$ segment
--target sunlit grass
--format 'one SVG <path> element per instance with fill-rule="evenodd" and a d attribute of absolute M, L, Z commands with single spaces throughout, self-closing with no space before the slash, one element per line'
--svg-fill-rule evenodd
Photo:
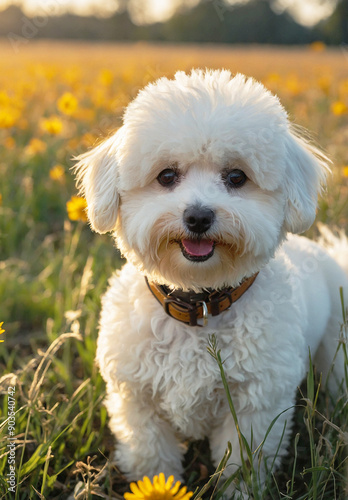
<path fill-rule="evenodd" d="M 316 141 L 334 159 L 333 174 L 329 181 L 327 192 L 319 203 L 318 220 L 347 229 L 348 213 L 348 152 L 347 148 L 348 96 L 347 59 L 341 50 L 278 49 L 193 46 L 106 45 L 38 43 L 32 41 L 16 55 L 7 45 L 1 45 L 0 76 L 0 319 L 2 330 L 0 347 L 1 387 L 3 397 L 1 401 L 0 493 L 6 493 L 7 455 L 6 443 L 7 387 L 16 385 L 17 483 L 16 499 L 41 498 L 68 498 L 76 487 L 76 498 L 116 498 L 129 488 L 124 478 L 108 461 L 114 442 L 108 431 L 106 412 L 102 404 L 104 384 L 94 364 L 100 298 L 114 269 L 120 267 L 121 259 L 108 236 L 93 235 L 84 220 L 84 204 L 74 198 L 76 191 L 71 173 L 72 157 L 86 150 L 120 125 L 124 107 L 146 83 L 164 75 L 171 76 L 179 69 L 188 71 L 193 67 L 227 68 L 256 77 L 278 95 L 293 120 L 312 131 Z M 345 396 L 330 407 L 324 395 L 316 392 L 315 373 L 310 371 L 310 379 L 300 392 L 292 449 L 276 479 L 269 477 L 269 498 L 308 498 L 343 499 L 348 492 L 343 490 L 347 408 Z M 218 497 L 217 473 L 207 488 L 208 476 L 213 473 L 207 443 L 192 443 L 186 457 L 186 478 L 190 489 L 203 488 L 203 498 Z M 315 226 L 308 235 L 316 235 Z"/>

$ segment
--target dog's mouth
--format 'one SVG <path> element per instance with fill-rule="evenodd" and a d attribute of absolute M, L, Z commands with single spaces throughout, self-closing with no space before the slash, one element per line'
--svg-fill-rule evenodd
<path fill-rule="evenodd" d="M 179 243 L 183 256 L 187 259 L 191 261 L 198 262 L 202 262 L 208 260 L 214 253 L 215 246 L 215 242 L 211 240 L 205 239 L 181 239 Z"/>

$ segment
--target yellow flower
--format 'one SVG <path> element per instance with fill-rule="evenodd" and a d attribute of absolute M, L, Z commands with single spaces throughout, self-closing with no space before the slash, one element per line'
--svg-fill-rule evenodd
<path fill-rule="evenodd" d="M 303 86 L 299 81 L 296 75 L 293 75 L 289 77 L 286 82 L 286 88 L 292 95 L 296 96 L 300 94 L 302 90 L 304 90 Z"/>
<path fill-rule="evenodd" d="M 48 118 L 43 118 L 40 123 L 40 126 L 43 131 L 51 134 L 52 135 L 58 135 L 62 132 L 63 126 L 63 124 L 61 120 L 56 116 L 52 116 Z"/>
<path fill-rule="evenodd" d="M 187 487 L 180 488 L 181 483 L 178 481 L 173 487 L 174 476 L 170 476 L 166 482 L 163 472 L 158 475 L 160 476 L 154 476 L 152 484 L 149 478 L 145 476 L 142 481 L 138 481 L 137 483 L 131 483 L 130 486 L 132 493 L 125 493 L 124 496 L 125 500 L 189 500 L 192 496 L 194 492 L 187 492 Z"/>
<path fill-rule="evenodd" d="M 280 75 L 277 73 L 271 73 L 267 75 L 266 80 L 268 82 L 275 83 L 279 83 L 281 79 Z"/>
<path fill-rule="evenodd" d="M 106 86 L 110 86 L 112 84 L 113 80 L 113 74 L 110 70 L 106 69 L 101 70 L 101 71 L 99 75 L 99 79 L 100 83 Z"/>
<path fill-rule="evenodd" d="M 315 41 L 311 43 L 309 47 L 310 49 L 311 50 L 317 52 L 321 52 L 325 50 L 326 48 L 326 46 L 324 42 L 320 41 Z"/>
<path fill-rule="evenodd" d="M 1 322 L 0 325 L 0 335 L 4 333 L 5 331 L 6 330 L 2 329 L 3 322 Z M 0 340 L 0 342 L 4 342 L 4 340 Z"/>
<path fill-rule="evenodd" d="M 86 200 L 82 197 L 76 196 L 72 196 L 70 200 L 66 203 L 67 213 L 68 211 L 68 216 L 70 220 L 76 221 L 80 220 L 84 222 L 87 222 L 87 216 L 86 212 L 87 204 Z"/>
<path fill-rule="evenodd" d="M 9 97 L 7 92 L 5 91 L 0 91 L 0 104 L 2 107 L 9 104 L 11 101 L 10 97 Z"/>
<path fill-rule="evenodd" d="M 344 177 L 348 177 L 348 165 L 344 166 L 343 166 L 342 170 L 343 174 Z"/>
<path fill-rule="evenodd" d="M 33 156 L 39 153 L 42 153 L 46 151 L 47 147 L 46 143 L 37 138 L 32 138 L 29 143 L 25 148 L 24 150 L 25 154 L 30 155 L 28 156 Z"/>
<path fill-rule="evenodd" d="M 339 116 L 344 114 L 347 113 L 348 109 L 347 105 L 344 102 L 340 101 L 336 101 L 331 104 L 331 110 L 334 115 Z"/>
<path fill-rule="evenodd" d="M 2 204 L 2 195 L 0 192 L 0 207 Z M 1 327 L 1 324 L 0 326 Z M 2 328 L 0 328 L 0 329 L 1 329 Z"/>
<path fill-rule="evenodd" d="M 50 178 L 53 180 L 55 180 L 60 182 L 64 182 L 65 172 L 65 170 L 63 166 L 58 164 L 56 165 L 50 169 L 49 174 Z"/>
<path fill-rule="evenodd" d="M 78 106 L 78 101 L 74 95 L 69 92 L 66 92 L 58 99 L 57 106 L 59 110 L 63 113 L 67 115 L 72 115 L 77 108 Z"/>
<path fill-rule="evenodd" d="M 10 106 L 5 106 L 4 108 L 0 109 L 0 128 L 10 128 L 14 126 L 18 120 L 20 116 L 19 110 L 15 108 Z"/>

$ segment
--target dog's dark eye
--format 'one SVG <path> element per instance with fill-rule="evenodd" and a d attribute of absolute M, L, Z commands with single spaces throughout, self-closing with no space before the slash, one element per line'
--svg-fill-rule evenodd
<path fill-rule="evenodd" d="M 160 184 L 165 187 L 170 187 L 174 185 L 177 181 L 178 179 L 178 175 L 176 171 L 172 169 L 168 168 L 164 170 L 158 175 L 157 179 Z"/>
<path fill-rule="evenodd" d="M 231 171 L 226 173 L 223 178 L 225 183 L 228 187 L 238 188 L 244 185 L 247 179 L 246 175 L 243 171 L 238 169 L 235 169 Z"/>

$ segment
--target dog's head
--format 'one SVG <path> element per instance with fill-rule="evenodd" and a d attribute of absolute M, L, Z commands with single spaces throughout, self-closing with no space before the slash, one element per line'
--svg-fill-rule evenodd
<path fill-rule="evenodd" d="M 115 134 L 93 150 L 81 156 L 76 168 L 78 185 L 87 200 L 89 219 L 93 230 L 103 233 L 114 230 L 118 246 L 126 257 L 147 275 L 158 282 L 185 289 L 218 288 L 239 283 L 242 279 L 255 273 L 270 259 L 287 232 L 299 233 L 309 228 L 314 221 L 318 195 L 328 167 L 326 157 L 294 133 L 285 111 L 277 99 L 260 84 L 239 74 L 232 78 L 229 71 L 207 71 L 195 70 L 189 75 L 179 71 L 173 80 L 163 78 L 145 88 L 127 108 L 123 125 Z"/>

